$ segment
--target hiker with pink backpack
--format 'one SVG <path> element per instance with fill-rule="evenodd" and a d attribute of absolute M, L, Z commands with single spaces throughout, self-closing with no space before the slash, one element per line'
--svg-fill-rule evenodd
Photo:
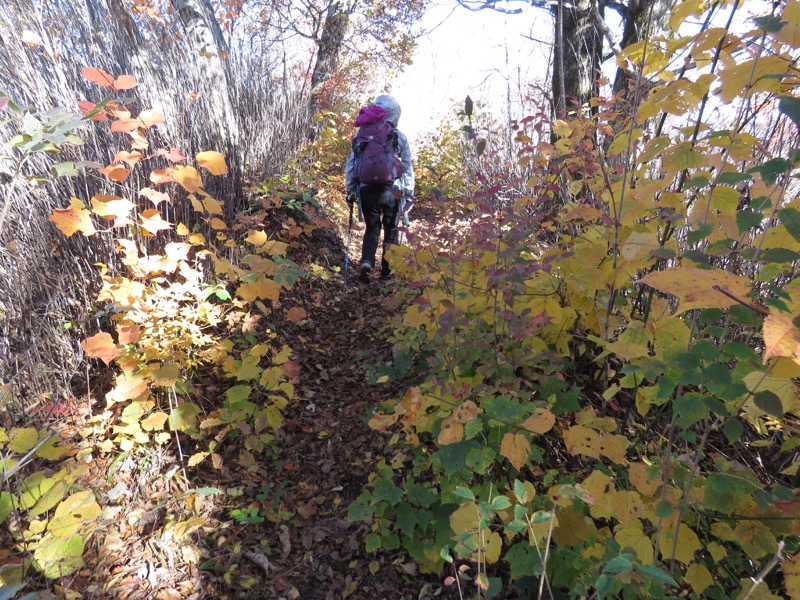
<path fill-rule="evenodd" d="M 362 108 L 354 124 L 360 128 L 353 140 L 351 152 L 347 160 L 345 168 L 348 206 L 358 203 L 359 216 L 363 215 L 366 226 L 363 242 L 359 276 L 360 281 L 368 283 L 375 263 L 379 239 L 383 227 L 383 256 L 381 266 L 381 279 L 386 280 L 392 276 L 385 254 L 390 244 L 397 244 L 399 218 L 403 217 L 404 223 L 408 225 L 408 212 L 413 204 L 415 181 L 409 144 L 405 135 L 397 129 L 401 109 L 395 98 L 388 95 L 379 95 L 373 104 Z"/>

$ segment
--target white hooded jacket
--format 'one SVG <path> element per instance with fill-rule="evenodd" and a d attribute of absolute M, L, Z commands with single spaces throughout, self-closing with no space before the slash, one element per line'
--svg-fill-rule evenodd
<path fill-rule="evenodd" d="M 397 130 L 398 142 L 398 154 L 404 168 L 403 176 L 394 182 L 394 186 L 401 190 L 406 198 L 412 197 L 415 187 L 415 178 L 412 165 L 410 148 L 407 138 L 401 131 Z M 380 95 L 375 100 L 374 104 L 384 109 L 387 113 L 386 120 L 397 128 L 401 112 L 399 104 L 394 97 L 387 95 Z M 355 158 L 352 149 L 347 160 L 345 169 L 346 179 L 347 192 L 355 190 L 354 172 Z"/>

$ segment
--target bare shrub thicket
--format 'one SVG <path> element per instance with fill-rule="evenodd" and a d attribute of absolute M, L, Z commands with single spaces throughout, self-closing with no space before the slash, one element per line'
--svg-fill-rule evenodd
<path fill-rule="evenodd" d="M 118 95 L 134 114 L 149 107 L 161 111 L 167 122 L 147 133 L 153 148 L 179 148 L 190 158 L 201 150 L 223 151 L 232 172 L 207 190 L 222 201 L 229 215 L 246 205 L 245 188 L 248 172 L 276 174 L 306 138 L 309 102 L 298 83 L 270 75 L 280 58 L 265 49 L 236 44 L 224 58 L 231 84 L 221 91 L 207 78 L 176 17 L 168 12 L 160 15 L 130 14 L 127 3 L 116 0 L 87 0 L 78 3 L 59 0 L 20 1 L 0 4 L 0 93 L 44 122 L 48 111 L 58 107 L 76 113 L 78 100 L 101 101 L 101 92 L 82 78 L 81 69 L 92 65 L 115 75 L 132 74 L 141 86 Z M 136 172 L 124 183 L 112 183 L 90 166 L 73 177 L 53 177 L 51 165 L 64 161 L 89 161 L 106 165 L 129 144 L 123 135 L 111 133 L 107 123 L 88 123 L 75 132 L 85 143 L 79 146 L 63 145 L 60 154 L 37 152 L 24 153 L 8 143 L 24 126 L 8 107 L 0 113 L 0 304 L 0 397 L 5 405 L 32 406 L 44 398 L 82 391 L 84 383 L 75 376 L 83 364 L 78 339 L 89 330 L 98 330 L 91 301 L 100 284 L 95 262 L 118 268 L 112 231 L 85 240 L 79 232 L 67 240 L 48 220 L 54 209 L 66 207 L 73 195 L 88 204 L 94 194 L 117 194 L 147 208 L 136 192 L 149 183 Z M 190 223 L 195 220 L 188 202 L 158 206 L 166 220 Z M 236 123 L 220 123 L 215 105 L 217 95 L 225 91 L 234 99 Z M 26 29 L 41 37 L 41 44 L 25 44 L 21 36 Z M 228 133 L 239 132 L 234 141 Z"/>

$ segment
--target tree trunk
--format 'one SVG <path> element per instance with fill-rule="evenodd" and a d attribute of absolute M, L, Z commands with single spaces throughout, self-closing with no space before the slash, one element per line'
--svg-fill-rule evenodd
<path fill-rule="evenodd" d="M 219 130 L 218 141 L 224 149 L 226 156 L 237 151 L 239 138 L 239 130 L 233 84 L 228 61 L 228 50 L 220 27 L 207 0 L 172 0 L 172 4 L 177 13 L 186 33 L 192 52 L 191 57 L 196 69 L 194 74 L 202 86 L 202 93 L 206 95 L 206 103 L 211 121 L 197 125 L 204 127 L 215 127 Z M 222 148 L 207 148 L 221 151 Z"/>
<path fill-rule="evenodd" d="M 336 1 L 329 6 L 321 34 L 316 42 L 318 47 L 317 58 L 313 71 L 311 81 L 311 103 L 312 113 L 324 105 L 324 94 L 326 86 L 330 81 L 336 69 L 339 56 L 347 29 L 349 18 L 349 12 L 340 2 Z"/>
<path fill-rule="evenodd" d="M 623 49 L 630 45 L 643 40 L 650 39 L 666 31 L 669 18 L 675 0 L 630 0 L 626 13 L 623 20 L 624 24 L 623 35 L 620 45 Z M 613 93 L 619 97 L 625 104 L 632 105 L 636 103 L 635 99 L 630 97 L 634 75 L 625 69 L 619 68 L 616 74 L 613 89 Z"/>
<path fill-rule="evenodd" d="M 573 3 L 567 3 L 560 0 L 555 10 L 555 43 L 554 66 L 552 85 L 555 113 L 558 117 L 562 117 L 584 105 L 592 97 L 598 94 L 597 82 L 602 56 L 603 37 L 595 16 L 596 9 L 595 0 L 577 0 Z"/>

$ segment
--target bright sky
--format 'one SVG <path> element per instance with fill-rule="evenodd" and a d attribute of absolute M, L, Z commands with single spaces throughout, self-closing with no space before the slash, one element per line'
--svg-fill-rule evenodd
<path fill-rule="evenodd" d="M 523 38 L 527 36 L 549 41 L 552 36 L 552 21 L 548 13 L 542 9 L 524 8 L 522 14 L 506 15 L 490 10 L 472 12 L 458 5 L 455 0 L 442 0 L 432 7 L 423 20 L 423 28 L 434 31 L 420 39 L 414 64 L 391 83 L 391 92 L 401 105 L 400 129 L 414 142 L 428 131 L 432 130 L 447 116 L 453 113 L 453 106 L 462 107 L 467 94 L 476 102 L 496 107 L 492 112 L 499 115 L 505 113 L 507 93 L 516 98 L 529 91 L 527 84 L 534 80 L 544 81 L 550 48 Z M 512 8 L 525 7 L 522 2 L 511 3 Z"/>

